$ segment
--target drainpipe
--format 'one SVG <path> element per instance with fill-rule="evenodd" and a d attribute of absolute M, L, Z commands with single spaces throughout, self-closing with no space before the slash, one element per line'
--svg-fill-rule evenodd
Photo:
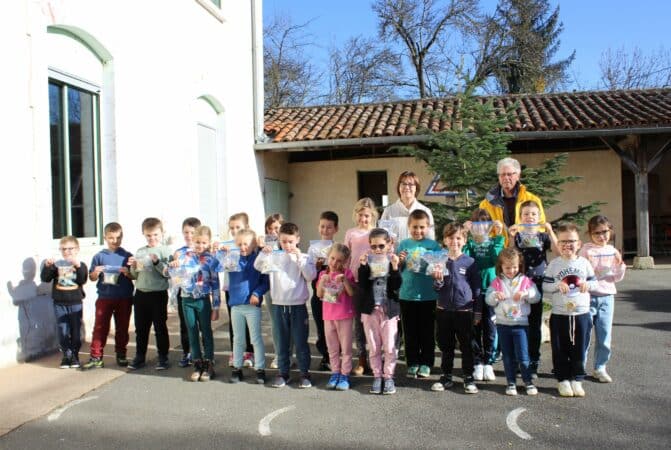
<path fill-rule="evenodd" d="M 263 94 L 264 90 L 263 67 L 263 43 L 262 0 L 251 0 L 252 50 L 253 105 L 254 123 L 254 135 L 255 143 L 262 143 L 268 141 L 264 131 L 264 98 Z"/>

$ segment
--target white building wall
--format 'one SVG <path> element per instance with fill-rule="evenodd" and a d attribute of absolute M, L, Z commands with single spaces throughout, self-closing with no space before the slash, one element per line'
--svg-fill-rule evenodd
<path fill-rule="evenodd" d="M 181 241 L 180 229 L 182 218 L 200 213 L 198 143 L 199 98 L 206 97 L 213 110 L 217 131 L 216 185 L 210 187 L 216 191 L 218 223 L 207 224 L 217 231 L 224 229 L 228 215 L 240 211 L 249 212 L 254 228 L 263 227 L 263 202 L 253 147 L 252 36 L 251 1 L 222 1 L 221 21 L 196 1 L 163 2 L 76 0 L 45 1 L 27 0 L 1 3 L 0 10 L 4 54 L 13 68 L 2 72 L 4 91 L 1 179 L 5 200 L 5 220 L 0 221 L 5 244 L 0 266 L 0 368 L 57 348 L 49 286 L 39 284 L 39 264 L 44 258 L 58 254 L 58 240 L 52 239 L 51 179 L 48 114 L 48 67 L 55 67 L 101 85 L 101 134 L 102 222 L 119 221 L 125 229 L 124 247 L 132 251 L 143 244 L 140 223 L 147 215 L 161 218 L 168 234 Z M 92 37 L 101 62 L 97 75 L 91 68 L 91 51 L 72 38 L 47 32 L 49 26 L 80 31 L 85 38 Z M 84 307 L 87 342 L 93 325 L 95 286 L 89 282 Z M 81 260 L 89 264 L 93 254 L 102 248 L 98 242 L 81 241 Z"/>

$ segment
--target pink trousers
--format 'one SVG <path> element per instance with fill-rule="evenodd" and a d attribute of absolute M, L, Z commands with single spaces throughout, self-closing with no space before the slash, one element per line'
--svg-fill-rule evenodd
<path fill-rule="evenodd" d="M 395 343 L 398 330 L 398 323 L 399 317 L 388 318 L 381 307 L 375 307 L 371 314 L 361 314 L 368 347 L 370 365 L 375 378 L 383 377 L 386 379 L 393 378 L 396 364 L 396 352 Z M 384 370 L 382 366 L 382 351 L 384 348 Z"/>
<path fill-rule="evenodd" d="M 349 375 L 352 369 L 352 338 L 353 318 L 348 319 L 334 320 L 324 320 L 324 332 L 329 355 L 331 370 L 334 373 L 340 373 L 344 375 Z M 341 354 L 342 356 L 342 365 L 341 362 Z"/>

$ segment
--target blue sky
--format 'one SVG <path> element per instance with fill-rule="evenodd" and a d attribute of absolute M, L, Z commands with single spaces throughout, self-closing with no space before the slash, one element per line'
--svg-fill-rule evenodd
<path fill-rule="evenodd" d="M 551 5 L 560 5 L 560 19 L 564 25 L 560 49 L 557 58 L 564 58 L 576 49 L 576 57 L 570 70 L 577 81 L 572 88 L 582 90 L 597 88 L 599 79 L 598 63 L 602 52 L 609 48 L 618 49 L 623 46 L 628 50 L 638 45 L 646 55 L 656 51 L 663 46 L 668 49 L 671 41 L 668 34 L 669 20 L 671 16 L 671 0 L 574 0 L 558 2 L 551 0 Z M 328 48 L 333 43 L 340 43 L 350 36 L 360 34 L 374 36 L 377 32 L 377 22 L 368 0 L 263 0 L 264 20 L 268 20 L 276 12 L 289 14 L 295 24 L 314 19 L 309 28 L 320 48 L 313 50 L 313 57 L 326 65 Z M 491 12 L 496 4 L 496 0 L 481 0 L 484 9 Z"/>

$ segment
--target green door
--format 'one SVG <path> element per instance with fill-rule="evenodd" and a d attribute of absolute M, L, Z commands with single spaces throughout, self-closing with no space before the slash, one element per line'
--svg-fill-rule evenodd
<path fill-rule="evenodd" d="M 276 213 L 280 213 L 284 217 L 285 221 L 289 221 L 289 187 L 287 182 L 270 179 L 264 179 L 264 206 L 266 216 Z"/>

